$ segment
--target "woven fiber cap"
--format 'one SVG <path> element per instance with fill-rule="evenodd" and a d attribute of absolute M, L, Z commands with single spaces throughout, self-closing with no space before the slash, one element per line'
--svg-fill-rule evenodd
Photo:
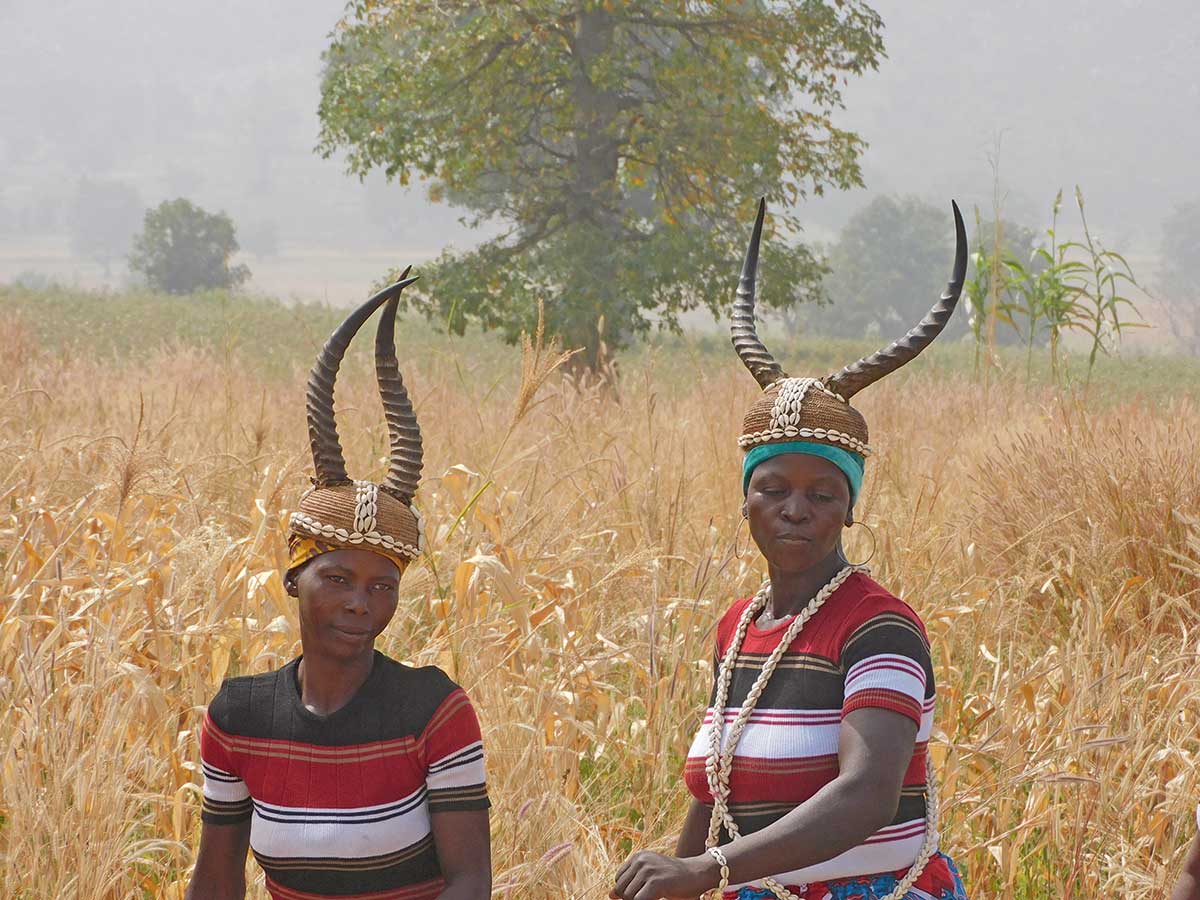
<path fill-rule="evenodd" d="M 769 386 L 751 406 L 745 415 L 739 444 L 745 451 L 762 444 L 802 440 L 827 444 L 867 456 L 870 452 L 868 428 L 864 417 L 855 409 L 814 379 L 783 378 Z"/>
<path fill-rule="evenodd" d="M 289 523 L 289 547 L 293 549 L 303 537 L 314 537 L 333 548 L 373 550 L 392 559 L 402 571 L 410 561 L 424 552 L 422 526 L 418 512 L 370 482 L 361 481 L 350 484 L 312 489 L 303 496 Z"/>

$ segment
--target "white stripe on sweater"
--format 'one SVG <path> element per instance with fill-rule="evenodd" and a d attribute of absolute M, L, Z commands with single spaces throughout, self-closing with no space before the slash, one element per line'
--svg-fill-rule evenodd
<path fill-rule="evenodd" d="M 414 844 L 426 836 L 431 830 L 430 815 L 425 797 L 426 789 L 423 784 L 419 790 L 396 802 L 376 806 L 350 809 L 292 808 L 257 802 L 252 816 L 250 844 L 256 852 L 265 856 L 284 858 L 307 857 L 360 858 L 391 853 Z"/>
<path fill-rule="evenodd" d="M 753 711 L 741 737 L 734 756 L 768 759 L 793 759 L 837 754 L 842 710 L 811 710 L 805 711 L 764 709 Z M 709 751 L 709 732 L 712 713 L 711 707 L 705 715 L 705 723 L 698 731 L 688 752 L 688 758 L 704 758 Z M 923 712 L 916 740 L 927 741 L 931 732 L 934 715 L 934 700 L 921 701 Z M 728 710 L 726 717 L 726 733 L 738 710 Z M 809 721 L 797 721 L 797 713 L 809 717 Z M 819 721 L 826 724 L 810 724 Z"/>
<path fill-rule="evenodd" d="M 814 882 L 901 870 L 910 867 L 919 854 L 924 837 L 924 821 L 920 819 L 882 829 L 864 843 L 824 862 L 772 876 L 785 885 L 800 885 Z M 729 884 L 729 890 L 734 891 L 746 886 L 762 889 L 766 887 L 761 880 L 740 884 Z"/>

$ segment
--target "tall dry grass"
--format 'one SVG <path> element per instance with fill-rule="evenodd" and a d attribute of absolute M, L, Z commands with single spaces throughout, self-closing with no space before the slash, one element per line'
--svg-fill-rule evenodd
<path fill-rule="evenodd" d="M 1200 700 L 1200 479 L 1198 410 L 1193 400 L 1077 402 L 1018 386 L 979 386 L 917 366 L 861 397 L 877 445 L 861 510 L 878 536 L 874 575 L 921 611 L 933 636 L 940 697 L 933 749 L 945 787 L 944 847 L 959 860 L 974 898 L 1161 896 L 1195 830 L 1197 717 Z M 598 897 L 631 847 L 667 847 L 684 808 L 681 763 L 709 687 L 712 626 L 728 602 L 755 589 L 762 568 L 753 552 L 735 555 L 740 485 L 734 436 L 755 387 L 732 357 L 716 368 L 677 352 L 627 365 L 618 391 L 580 388 L 551 376 L 535 398 L 521 391 L 518 355 L 465 349 L 404 363 L 426 436 L 426 477 L 419 500 L 431 528 L 429 558 L 406 575 L 383 649 L 405 661 L 440 664 L 468 689 L 482 715 L 488 749 L 497 895 L 516 898 Z M 11 317 L 0 331 L 6 358 L 0 377 L 0 896 L 16 898 L 182 897 L 198 834 L 197 724 L 223 676 L 275 668 L 298 651 L 295 611 L 281 584 L 284 520 L 307 475 L 301 360 L 285 375 L 266 373 L 243 357 L 177 347 L 134 362 L 49 350 Z M 342 431 L 352 471 L 380 475 L 387 437 L 361 347 L 338 385 Z M 852 559 L 870 549 L 855 538 Z"/>

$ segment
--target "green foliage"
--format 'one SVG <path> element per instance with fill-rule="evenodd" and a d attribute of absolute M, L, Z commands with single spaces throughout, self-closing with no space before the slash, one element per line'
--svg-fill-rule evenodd
<path fill-rule="evenodd" d="M 1019 341 L 1025 342 L 1027 380 L 1031 369 L 1034 344 L 1050 342 L 1052 359 L 1057 359 L 1057 342 L 1063 325 L 1059 300 L 1065 290 L 1060 281 L 1061 270 L 1053 262 L 1060 257 L 1055 225 L 1048 230 L 1050 249 L 1046 249 L 1030 229 L 1002 221 L 998 234 L 995 222 L 983 223 L 976 207 L 976 243 L 970 257 L 970 273 L 964 288 L 964 302 L 975 347 L 975 369 L 978 374 L 983 348 Z M 1054 206 L 1055 224 L 1060 206 L 1061 193 Z M 997 323 L 1009 326 L 1009 332 L 994 330 Z"/>
<path fill-rule="evenodd" d="M 377 168 L 404 184 L 415 177 L 430 181 L 430 196 L 467 206 L 472 224 L 498 218 L 509 230 L 468 253 L 444 253 L 412 298 L 424 312 L 458 333 L 472 320 L 513 340 L 535 325 L 538 298 L 546 300 L 546 330 L 588 350 L 585 361 L 597 365 L 603 341 L 618 349 L 656 325 L 677 329 L 679 314 L 702 305 L 716 312 L 727 304 L 759 194 L 775 203 L 763 249 L 774 281 L 788 289 L 772 291 L 763 302 L 780 307 L 820 297 L 823 265 L 807 247 L 781 239 L 799 228 L 788 208 L 809 194 L 859 184 L 860 138 L 833 125 L 845 78 L 874 67 L 882 54 L 881 19 L 861 0 L 677 4 L 666 0 L 495 2 L 403 0 L 353 0 L 328 49 L 322 89 L 320 150 L 327 156 L 345 150 L 350 171 L 362 177 Z"/>
<path fill-rule="evenodd" d="M 1083 193 L 1077 185 L 1075 193 L 1083 241 L 1061 241 L 1057 231 L 1062 202 L 1062 190 L 1057 193 L 1052 209 L 1052 223 L 1045 233 L 1049 243 L 1036 246 L 1027 264 L 1007 251 L 998 256 L 988 243 L 982 240 L 972 257 L 975 272 L 963 289 L 971 314 L 971 326 L 976 342 L 976 370 L 981 348 L 991 340 L 983 324 L 989 316 L 1012 329 L 1027 344 L 1026 377 L 1032 372 L 1033 346 L 1043 330 L 1048 339 L 1051 370 L 1056 381 L 1060 379 L 1061 339 L 1069 331 L 1083 333 L 1089 339 L 1086 381 L 1090 383 L 1098 355 L 1114 350 L 1124 329 L 1143 326 L 1124 317 L 1125 311 L 1137 312 L 1134 304 L 1123 292 L 1126 288 L 1139 286 L 1127 261 L 1120 253 L 1105 248 L 1087 225 Z"/>
<path fill-rule="evenodd" d="M 100 356 L 118 367 L 124 359 L 163 351 L 178 357 L 196 353 L 235 363 L 236 370 L 262 376 L 290 376 L 308 370 L 317 351 L 348 310 L 323 304 L 293 304 L 266 297 L 217 291 L 196 294 L 183 305 L 170 295 L 145 292 L 94 292 L 59 286 L 36 290 L 0 283 L 0 320 L 8 323 L 34 347 L 51 354 Z M 397 322 L 397 345 L 415 365 L 431 365 L 433 360 L 448 360 L 465 371 L 488 372 L 515 391 L 520 368 L 519 353 L 477 327 L 469 328 L 465 340 L 446 336 L 431 324 L 414 316 Z M 650 372 L 668 397 L 694 391 L 696 373 L 712 373 L 726 366 L 740 367 L 730 349 L 727 333 L 666 334 L 629 353 L 624 365 L 633 370 Z M 1141 395 L 1158 399 L 1170 395 L 1200 396 L 1200 359 L 1165 355 L 1099 356 L 1092 381 L 1104 387 L 1097 400 L 1117 402 Z M 805 371 L 832 371 L 878 348 L 877 340 L 767 334 L 767 342 L 781 359 L 804 361 Z M 970 374 L 974 349 L 963 342 L 938 342 L 895 378 L 905 379 L 930 366 L 953 378 Z M 361 366 L 364 378 L 373 370 L 373 348 L 369 342 L 351 347 L 346 365 Z M 1024 351 L 1001 346 L 995 350 L 1004 370 L 1017 370 L 1024 362 Z M 1053 384 L 1055 377 L 1048 358 L 1034 358 L 1032 383 Z"/>
<path fill-rule="evenodd" d="M 320 348 L 349 310 L 320 303 L 285 303 L 273 298 L 220 290 L 195 293 L 183 304 L 173 295 L 147 291 L 97 292 L 56 285 L 29 288 L 18 285 L 0 285 L 0 320 L 15 321 L 36 345 L 68 354 L 85 353 L 117 363 L 124 358 L 164 351 L 182 355 L 191 352 L 211 353 L 222 359 L 236 359 L 240 366 L 273 375 L 307 371 Z M 420 347 L 423 353 L 438 355 L 452 353 L 451 339 L 437 334 L 424 321 L 403 318 L 397 323 L 396 334 L 398 347 Z M 467 343 L 468 354 L 499 370 L 514 358 L 512 349 L 473 339 Z M 373 366 L 373 345 L 369 342 L 353 347 L 348 356 L 351 365 Z"/>
<path fill-rule="evenodd" d="M 130 268 L 142 274 L 151 288 L 174 294 L 184 294 L 206 289 L 234 288 L 249 278 L 250 272 L 245 265 L 230 266 L 230 258 L 239 249 L 232 220 L 224 213 L 211 214 L 179 197 L 146 212 L 143 231 L 135 240 L 129 260 Z"/>

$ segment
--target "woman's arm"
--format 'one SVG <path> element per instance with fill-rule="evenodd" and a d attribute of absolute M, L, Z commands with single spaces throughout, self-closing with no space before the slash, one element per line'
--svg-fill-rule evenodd
<path fill-rule="evenodd" d="M 693 798 L 690 805 L 676 846 L 675 855 L 680 858 L 695 856 L 705 853 L 705 847 L 712 810 L 711 805 L 707 805 Z"/>
<path fill-rule="evenodd" d="M 804 803 L 769 826 L 728 846 L 725 853 L 729 863 L 731 883 L 750 881 L 772 873 L 789 871 L 828 860 L 858 845 L 893 819 L 898 807 L 904 776 L 912 757 L 918 724 L 900 713 L 878 708 L 861 708 L 848 713 L 841 725 L 838 756 L 840 775 Z"/>
<path fill-rule="evenodd" d="M 227 825 L 203 824 L 196 864 L 184 900 L 244 900 L 246 890 L 245 877 L 245 866 L 250 834 L 250 820 Z"/>
<path fill-rule="evenodd" d="M 826 861 L 858 845 L 876 831 L 890 823 L 897 811 L 905 772 L 911 760 L 918 724 L 902 714 L 883 709 L 867 707 L 849 712 L 841 725 L 838 754 L 839 775 L 805 802 L 764 829 L 721 847 L 730 869 L 730 883 L 742 883 Z M 675 859 L 644 851 L 634 854 L 619 871 L 613 896 L 628 900 L 692 898 L 717 885 L 716 866 L 712 857 L 702 852 L 685 859 Z"/>
<path fill-rule="evenodd" d="M 431 812 L 432 830 L 436 851 L 445 882 L 445 886 L 438 900 L 486 900 L 490 897 L 492 880 L 491 873 L 489 817 L 487 809 L 480 810 Z"/>
<path fill-rule="evenodd" d="M 1182 874 L 1171 895 L 1170 900 L 1200 900 L 1200 833 L 1191 844 L 1184 865 Z"/>

